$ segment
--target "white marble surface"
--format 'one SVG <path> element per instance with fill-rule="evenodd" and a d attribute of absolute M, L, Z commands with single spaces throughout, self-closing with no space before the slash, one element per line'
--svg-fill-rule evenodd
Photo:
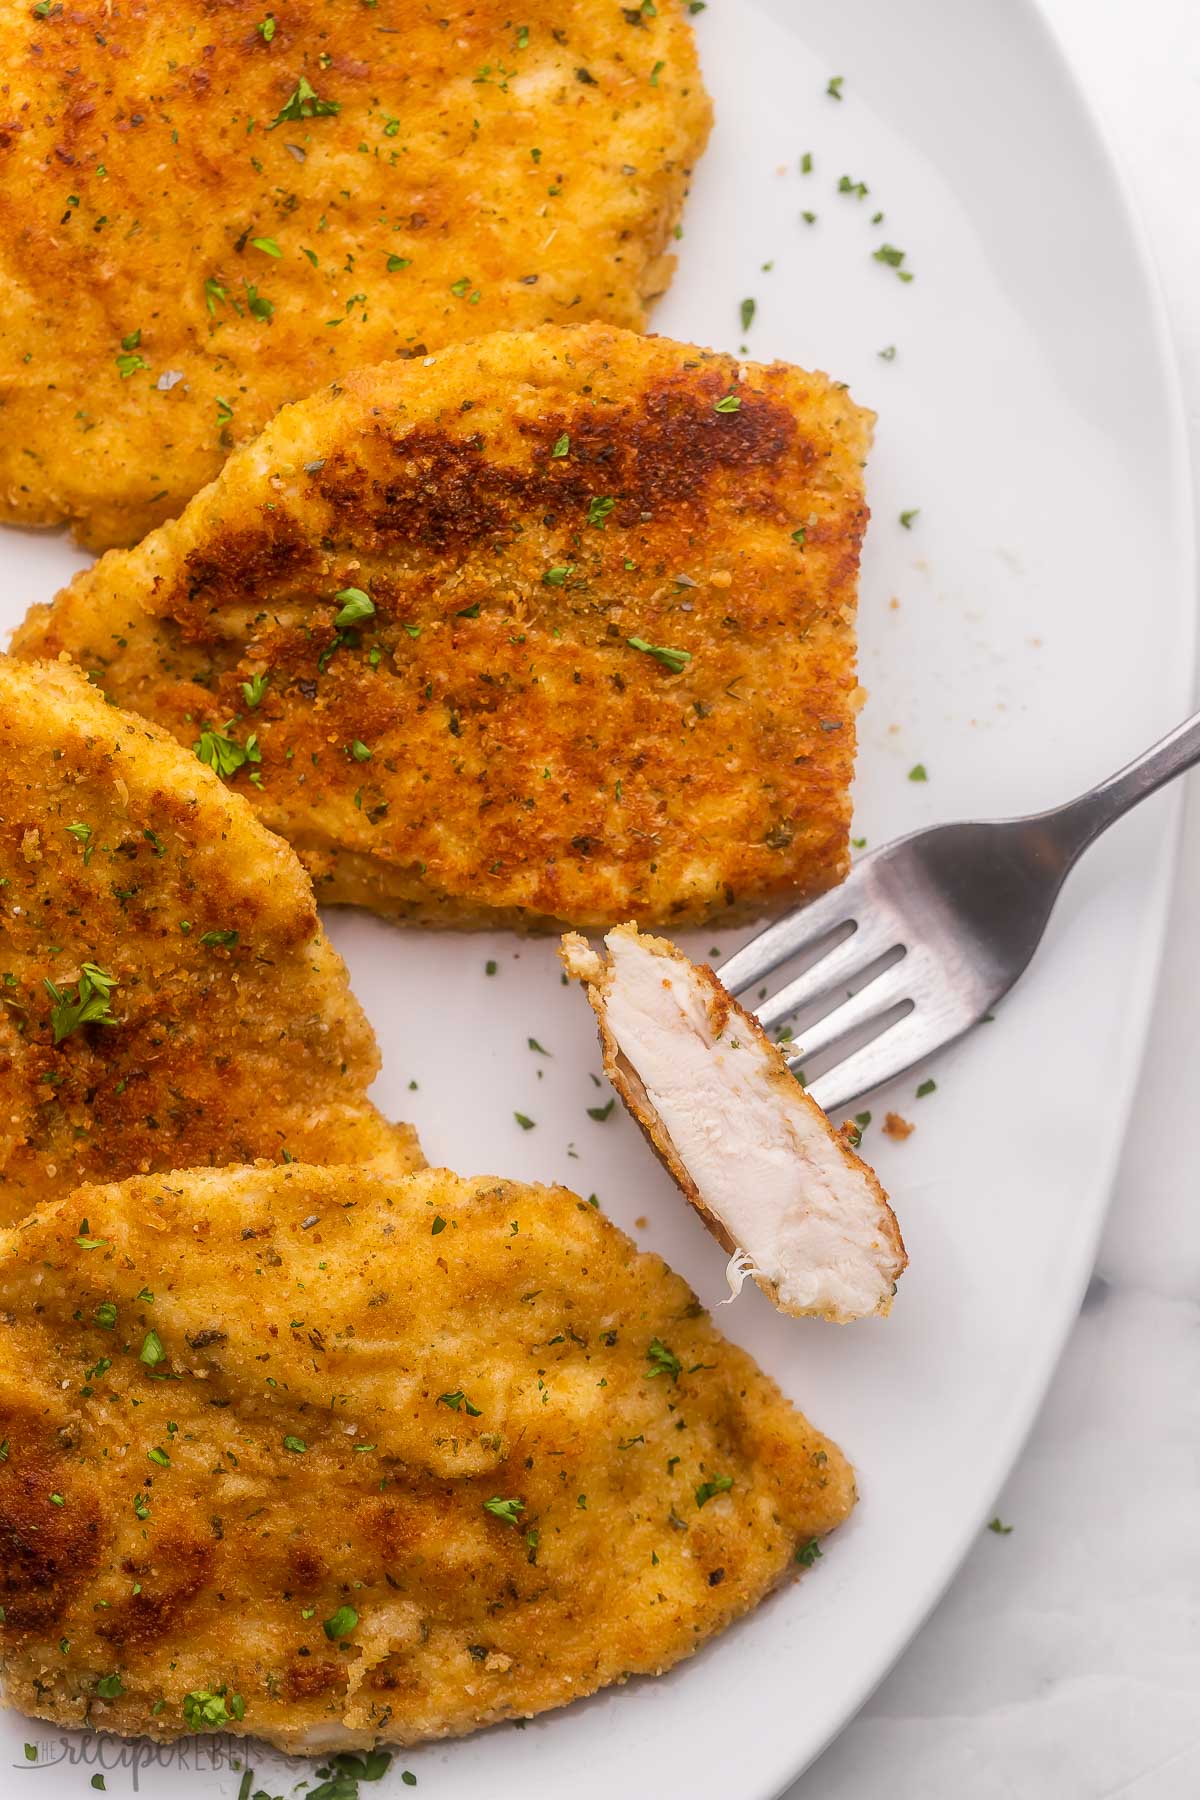
<path fill-rule="evenodd" d="M 1179 878 L 1158 1003 L 1122 1166 L 1089 1294 L 1032 1437 L 996 1506 L 1012 1535 L 986 1531 L 937 1611 L 859 1716 L 788 1795 L 789 1800 L 1191 1800 L 1200 1796 L 1200 1194 L 1193 1129 L 1200 1070 L 1200 778 L 1193 775 L 1187 800 Z M 1200 494 L 1200 8 L 1196 0 L 1043 0 L 1094 102 L 1150 232 L 1175 329 Z"/>

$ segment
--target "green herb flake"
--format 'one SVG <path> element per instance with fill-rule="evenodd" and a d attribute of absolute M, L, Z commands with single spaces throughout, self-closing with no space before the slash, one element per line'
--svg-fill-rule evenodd
<path fill-rule="evenodd" d="M 615 506 L 615 500 L 611 497 L 593 497 L 588 505 L 587 524 L 593 528 L 604 529 L 608 518 Z"/>
<path fill-rule="evenodd" d="M 263 253 L 277 259 L 282 258 L 283 253 L 276 240 L 272 238 L 263 237 L 251 239 L 251 246 Z"/>
<path fill-rule="evenodd" d="M 223 732 L 214 728 L 202 730 L 200 738 L 193 743 L 194 754 L 223 780 L 227 780 L 246 765 L 261 764 L 262 759 L 256 734 L 251 734 L 242 745 L 229 735 L 233 721 L 229 721 Z"/>
<path fill-rule="evenodd" d="M 484 1510 L 514 1528 L 517 1526 L 519 1514 L 525 1511 L 524 1503 L 518 1498 L 509 1498 L 493 1497 L 483 1502 Z"/>
<path fill-rule="evenodd" d="M 274 38 L 276 31 L 276 22 L 273 14 L 268 13 L 264 19 L 257 24 L 256 30 L 263 42 L 269 44 Z"/>
<path fill-rule="evenodd" d="M 333 1643 L 350 1635 L 359 1623 L 359 1615 L 352 1606 L 345 1604 L 337 1608 L 329 1618 L 323 1621 L 323 1629 L 326 1636 Z"/>
<path fill-rule="evenodd" d="M 206 1728 L 218 1729 L 233 1720 L 241 1720 L 245 1713 L 245 1704 L 241 1694 L 227 1694 L 227 1687 L 223 1686 L 214 1691 L 194 1690 L 185 1695 L 183 1702 L 184 1719 L 190 1730 L 196 1733 Z"/>
<path fill-rule="evenodd" d="M 812 1537 L 803 1544 L 798 1546 L 794 1554 L 794 1561 L 804 1567 L 810 1567 L 823 1555 L 817 1537 Z"/>
<path fill-rule="evenodd" d="M 166 1354 L 161 1341 L 156 1331 L 152 1329 L 145 1334 L 139 1355 L 139 1361 L 144 1365 L 151 1368 L 155 1367 L 164 1360 Z"/>
<path fill-rule="evenodd" d="M 915 1091 L 917 1098 L 923 1098 L 936 1091 L 937 1084 L 934 1079 L 928 1078 L 919 1084 Z"/>
<path fill-rule="evenodd" d="M 473 1405 L 461 1389 L 451 1393 L 443 1393 L 438 1398 L 438 1404 L 444 1404 L 450 1409 L 457 1412 L 461 1409 L 468 1416 L 477 1417 L 481 1416 L 481 1410 Z"/>
<path fill-rule="evenodd" d="M 920 509 L 919 508 L 901 512 L 899 516 L 899 522 L 902 527 L 911 530 L 913 523 L 919 515 Z"/>
<path fill-rule="evenodd" d="M 732 388 L 725 396 L 714 404 L 713 410 L 719 414 L 730 414 L 738 412 L 741 406 L 740 396 Z"/>
<path fill-rule="evenodd" d="M 667 646 L 656 646 L 639 637 L 630 637 L 625 640 L 629 647 L 656 659 L 673 673 L 680 673 L 692 659 L 691 652 Z"/>
<path fill-rule="evenodd" d="M 562 458 L 568 456 L 570 449 L 570 435 L 564 432 L 556 440 L 552 448 L 551 454 L 552 458 Z"/>
<path fill-rule="evenodd" d="M 647 1350 L 647 1355 L 649 1366 L 646 1372 L 650 1379 L 666 1374 L 672 1382 L 677 1382 L 683 1366 L 670 1347 L 656 1336 L 651 1341 Z"/>
<path fill-rule="evenodd" d="M 296 87 L 276 117 L 266 129 L 270 131 L 286 121 L 294 121 L 321 116 L 335 115 L 341 111 L 340 103 L 320 98 L 302 74 Z"/>
<path fill-rule="evenodd" d="M 928 781 L 928 775 L 926 767 L 923 763 L 917 763 L 912 767 L 908 773 L 908 778 L 911 782 L 918 783 L 923 783 Z"/>
<path fill-rule="evenodd" d="M 368 594 L 359 588 L 350 587 L 336 593 L 335 599 L 343 603 L 334 620 L 335 626 L 341 628 L 355 624 L 364 619 L 374 616 L 376 609 L 373 601 Z"/>
<path fill-rule="evenodd" d="M 1009 1535 L 1013 1530 L 1013 1526 L 1004 1524 L 997 1515 L 988 1524 L 988 1530 L 997 1535 Z"/>
<path fill-rule="evenodd" d="M 50 1015 L 54 1044 L 58 1045 L 75 1031 L 88 1024 L 114 1026 L 119 1022 L 111 1015 L 111 992 L 119 983 L 117 978 L 91 963 L 84 963 L 73 991 L 70 987 L 61 990 L 48 978 L 44 978 L 44 985 L 53 1003 Z"/>
<path fill-rule="evenodd" d="M 603 1122 L 610 1116 L 614 1109 L 615 1103 L 615 1097 L 611 1097 L 603 1106 L 589 1107 L 586 1112 L 590 1118 L 598 1122 Z"/>
<path fill-rule="evenodd" d="M 844 98 L 842 91 L 844 77 L 839 75 L 830 79 L 825 90 L 828 96 L 840 101 Z"/>
<path fill-rule="evenodd" d="M 712 1498 L 731 1489 L 733 1485 L 733 1478 L 725 1475 L 718 1475 L 703 1483 L 695 1490 L 696 1508 L 701 1509 Z"/>
<path fill-rule="evenodd" d="M 535 1128 L 536 1122 L 523 1113 L 517 1112 L 513 1113 L 514 1118 L 523 1131 L 529 1131 Z"/>

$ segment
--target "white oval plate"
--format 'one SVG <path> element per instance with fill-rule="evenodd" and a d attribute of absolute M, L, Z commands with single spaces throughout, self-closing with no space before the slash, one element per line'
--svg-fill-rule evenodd
<path fill-rule="evenodd" d="M 1140 749 L 1186 710 L 1192 660 L 1191 518 L 1171 357 L 1145 253 L 1096 132 L 1044 26 L 1027 1 L 713 0 L 696 24 L 719 122 L 690 200 L 677 280 L 655 323 L 665 333 L 829 369 L 880 413 L 862 588 L 863 725 L 856 831 L 873 843 L 934 820 L 1032 810 L 1072 793 Z M 374 1796 L 400 1795 L 403 1768 L 436 1800 L 528 1800 L 531 1793 L 765 1800 L 799 1772 L 869 1693 L 944 1587 L 1017 1452 L 1041 1397 L 1088 1272 L 1143 1041 L 1173 857 L 1171 803 L 1158 800 L 1114 831 L 1072 879 L 1035 967 L 992 1024 L 940 1060 L 935 1094 L 915 1099 L 916 1076 L 874 1101 L 865 1142 L 893 1193 L 913 1261 L 890 1321 L 841 1329 L 780 1319 L 752 1287 L 719 1318 L 856 1461 L 862 1505 L 813 1571 L 682 1667 L 528 1724 L 403 1754 Z M 583 997 L 562 988 L 552 942 L 396 931 L 363 916 L 330 921 L 385 1050 L 380 1104 L 417 1122 L 430 1158 L 460 1169 L 570 1182 L 681 1270 L 709 1303 L 723 1296 L 723 1259 L 619 1112 L 593 1123 L 598 1059 Z M 129 1745 L 68 1737 L 8 1714 L 0 1730 L 5 1792 L 77 1800 L 91 1771 L 107 1767 L 107 1792 L 151 1791 L 157 1800 L 234 1793 L 242 1750 L 224 1739 L 173 1749 L 134 1774 Z M 4 625 L 82 561 L 59 540 L 3 535 Z M 272 1795 L 313 1772 L 262 1753 L 249 1759 Z M 890 1103 L 919 1127 L 905 1144 L 883 1140 L 877 1124 Z M 884 242 L 903 249 L 911 284 L 871 253 Z M 728 953 L 735 939 L 704 934 L 689 947 Z M 739 301 L 758 301 L 752 328 L 739 331 Z M 868 184 L 866 197 L 836 191 L 841 175 Z"/>

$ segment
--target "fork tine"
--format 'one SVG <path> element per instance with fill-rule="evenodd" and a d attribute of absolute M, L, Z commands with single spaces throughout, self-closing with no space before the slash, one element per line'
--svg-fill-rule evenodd
<path fill-rule="evenodd" d="M 912 970 L 907 957 L 885 970 L 856 994 L 832 1010 L 808 1028 L 787 1059 L 790 1067 L 818 1055 L 847 1033 L 874 1022 L 895 1005 L 912 999 Z"/>
<path fill-rule="evenodd" d="M 723 985 L 734 994 L 741 993 L 795 955 L 814 948 L 826 937 L 855 918 L 855 908 L 848 894 L 852 881 L 773 923 L 720 965 L 718 971 Z"/>
<path fill-rule="evenodd" d="M 800 975 L 754 1009 L 764 1030 L 769 1030 L 782 1020 L 841 985 L 854 979 L 874 960 L 898 945 L 896 929 L 889 929 L 882 916 L 878 918 L 865 917 L 849 937 L 837 943 Z"/>
<path fill-rule="evenodd" d="M 832 1117 L 855 1100 L 910 1069 L 963 1033 L 968 1028 L 965 1024 L 948 1032 L 944 1024 L 919 1007 L 889 1026 L 871 1041 L 822 1074 L 806 1091 Z"/>

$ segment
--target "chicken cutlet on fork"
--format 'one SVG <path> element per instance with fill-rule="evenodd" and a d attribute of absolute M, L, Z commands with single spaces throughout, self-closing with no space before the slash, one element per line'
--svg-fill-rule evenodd
<path fill-rule="evenodd" d="M 357 1159 L 400 1173 L 423 1163 L 411 1127 L 389 1124 L 365 1096 L 379 1063 L 373 1035 L 347 984 L 346 969 L 321 930 L 309 882 L 294 856 L 200 760 L 160 730 L 117 710 L 67 665 L 28 665 L 0 656 L 0 1221 L 9 1222 L 87 1179 L 112 1179 L 165 1167 L 299 1157 L 312 1162 Z"/>
<path fill-rule="evenodd" d="M 647 924 L 759 915 L 825 889 L 846 873 L 856 706 L 854 610 L 870 417 L 828 378 L 593 326 L 488 337 L 424 360 L 367 369 L 279 415 L 177 519 L 129 552 L 112 552 L 24 622 L 13 645 L 19 655 L 72 655 L 112 699 L 165 725 L 190 745 L 201 722 L 219 737 L 218 762 L 267 823 L 293 841 L 324 902 L 346 902 L 429 924 L 603 927 L 632 916 Z"/>
<path fill-rule="evenodd" d="M 0 1529 L 4 1591 L 0 1647 L 9 1702 L 60 1724 L 169 1738 L 206 1728 L 248 1733 L 294 1750 L 415 1742 L 545 1711 L 636 1673 L 659 1673 L 695 1650 L 817 1553 L 815 1541 L 844 1520 L 855 1501 L 851 1468 L 740 1349 L 723 1340 L 681 1279 L 571 1192 L 429 1170 L 394 1182 L 360 1170 L 291 1168 L 188 1172 L 81 1190 L 0 1235 Z"/>

